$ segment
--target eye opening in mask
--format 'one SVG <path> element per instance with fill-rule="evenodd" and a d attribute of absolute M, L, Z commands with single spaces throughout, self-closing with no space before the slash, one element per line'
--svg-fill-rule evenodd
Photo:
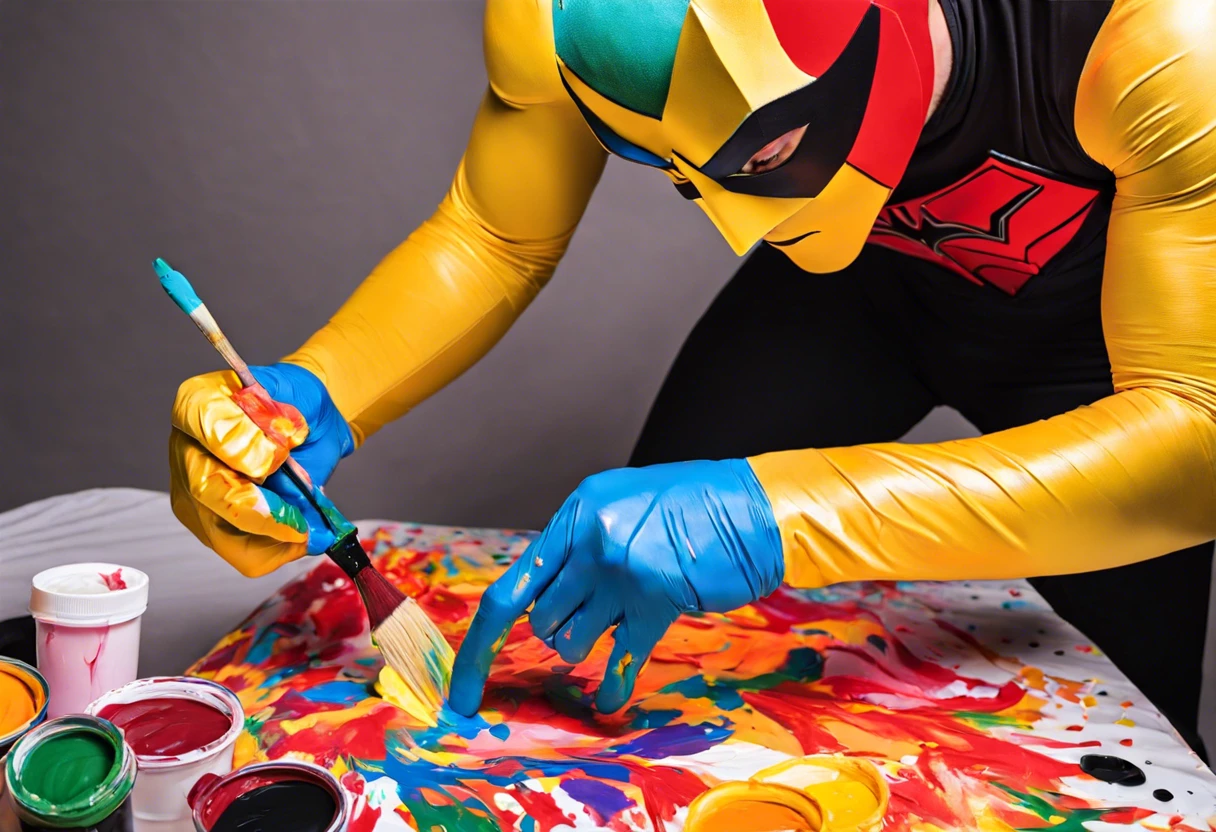
<path fill-rule="evenodd" d="M 753 111 L 703 166 L 694 165 L 676 150 L 674 154 L 730 191 L 741 194 L 781 198 L 815 198 L 847 161 L 864 119 L 877 64 L 881 13 L 877 6 L 870 7 L 838 59 L 818 79 Z M 754 156 L 782 135 L 806 125 L 805 134 L 782 165 L 755 173 L 743 173 L 743 169 Z"/>

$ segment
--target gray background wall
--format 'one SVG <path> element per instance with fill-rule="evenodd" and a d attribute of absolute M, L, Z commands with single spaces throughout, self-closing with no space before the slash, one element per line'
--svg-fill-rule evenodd
<path fill-rule="evenodd" d="M 316 330 L 383 255 L 431 213 L 450 181 L 484 83 L 480 46 L 481 3 L 474 0 L 139 2 L 0 0 L 0 355 L 1 509 L 89 486 L 124 485 L 165 490 L 167 416 L 179 380 L 217 366 L 216 356 L 162 296 L 149 261 L 163 255 L 193 278 L 239 348 L 252 363 L 270 363 Z M 384 430 L 337 472 L 331 491 L 350 514 L 448 523 L 539 527 L 583 475 L 624 463 L 669 363 L 693 323 L 739 263 L 696 207 L 674 196 L 665 178 L 613 161 L 553 282 L 487 359 L 409 416 Z M 910 437 L 927 441 L 973 432 L 957 415 L 939 410 Z"/>

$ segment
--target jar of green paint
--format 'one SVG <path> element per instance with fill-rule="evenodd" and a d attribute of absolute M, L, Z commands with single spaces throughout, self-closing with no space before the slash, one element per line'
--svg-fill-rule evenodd
<path fill-rule="evenodd" d="M 61 832 L 133 832 L 134 826 L 130 797 L 137 771 L 135 756 L 118 729 L 109 721 L 92 716 L 74 715 L 48 721 L 23 736 L 11 749 L 4 768 L 9 800 L 23 832 L 54 830 Z"/>

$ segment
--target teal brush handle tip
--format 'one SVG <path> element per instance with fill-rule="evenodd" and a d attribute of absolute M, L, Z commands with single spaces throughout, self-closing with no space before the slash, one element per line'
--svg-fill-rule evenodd
<path fill-rule="evenodd" d="M 181 273 L 175 270 L 162 258 L 157 258 L 153 264 L 162 287 L 179 308 L 187 314 L 191 314 L 199 307 L 203 305 L 190 283 Z"/>

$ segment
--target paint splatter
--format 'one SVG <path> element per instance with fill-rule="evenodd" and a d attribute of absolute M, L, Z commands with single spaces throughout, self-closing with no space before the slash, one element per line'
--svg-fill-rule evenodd
<path fill-rule="evenodd" d="M 376 694 L 382 661 L 370 641 L 366 616 L 350 579 L 327 560 L 283 587 L 191 669 L 238 692 L 247 713 L 246 731 L 237 742 L 236 764 L 284 757 L 307 759 L 332 769 L 360 806 L 358 832 L 437 828 L 488 831 L 673 830 L 681 827 L 688 805 L 723 781 L 741 781 L 788 759 L 835 754 L 839 759 L 869 761 L 880 772 L 890 792 L 883 832 L 983 829 L 990 832 L 1051 827 L 1056 832 L 1083 832 L 1088 822 L 1134 827 L 1152 816 L 1156 826 L 1177 831 L 1208 829 L 1207 817 L 1216 817 L 1216 776 L 1196 773 L 1195 764 L 1148 705 L 1128 706 L 1136 724 L 1113 727 L 1125 715 L 1121 702 L 1141 701 L 1100 653 L 1071 649 L 1085 639 L 1052 615 L 1028 584 L 856 584 L 805 592 L 781 589 L 765 600 L 728 614 L 681 617 L 654 651 L 630 705 L 612 716 L 595 713 L 591 705 L 612 644 L 606 638 L 586 660 L 572 667 L 534 637 L 525 621 L 505 635 L 480 714 L 472 719 L 442 711 L 436 726 L 427 726 Z M 427 610 L 454 647 L 460 643 L 483 590 L 523 551 L 533 535 L 392 525 L 375 530 L 362 541 L 379 571 Z M 1135 778 L 1111 752 L 1126 752 L 1125 741 L 1153 748 L 1153 787 L 1176 795 L 1168 808 L 1178 819 L 1162 825 L 1161 802 L 1147 788 L 1110 798 L 1112 781 L 1093 773 Z M 1027 648 L 1024 634 L 1034 632 L 1038 649 Z M 1018 609 L 1001 610 L 1012 596 Z"/>
<path fill-rule="evenodd" d="M 114 572 L 109 574 L 105 573 L 99 573 L 99 576 L 108 590 L 113 591 L 124 590 L 128 588 L 126 583 L 122 576 L 122 569 L 120 568 Z"/>

